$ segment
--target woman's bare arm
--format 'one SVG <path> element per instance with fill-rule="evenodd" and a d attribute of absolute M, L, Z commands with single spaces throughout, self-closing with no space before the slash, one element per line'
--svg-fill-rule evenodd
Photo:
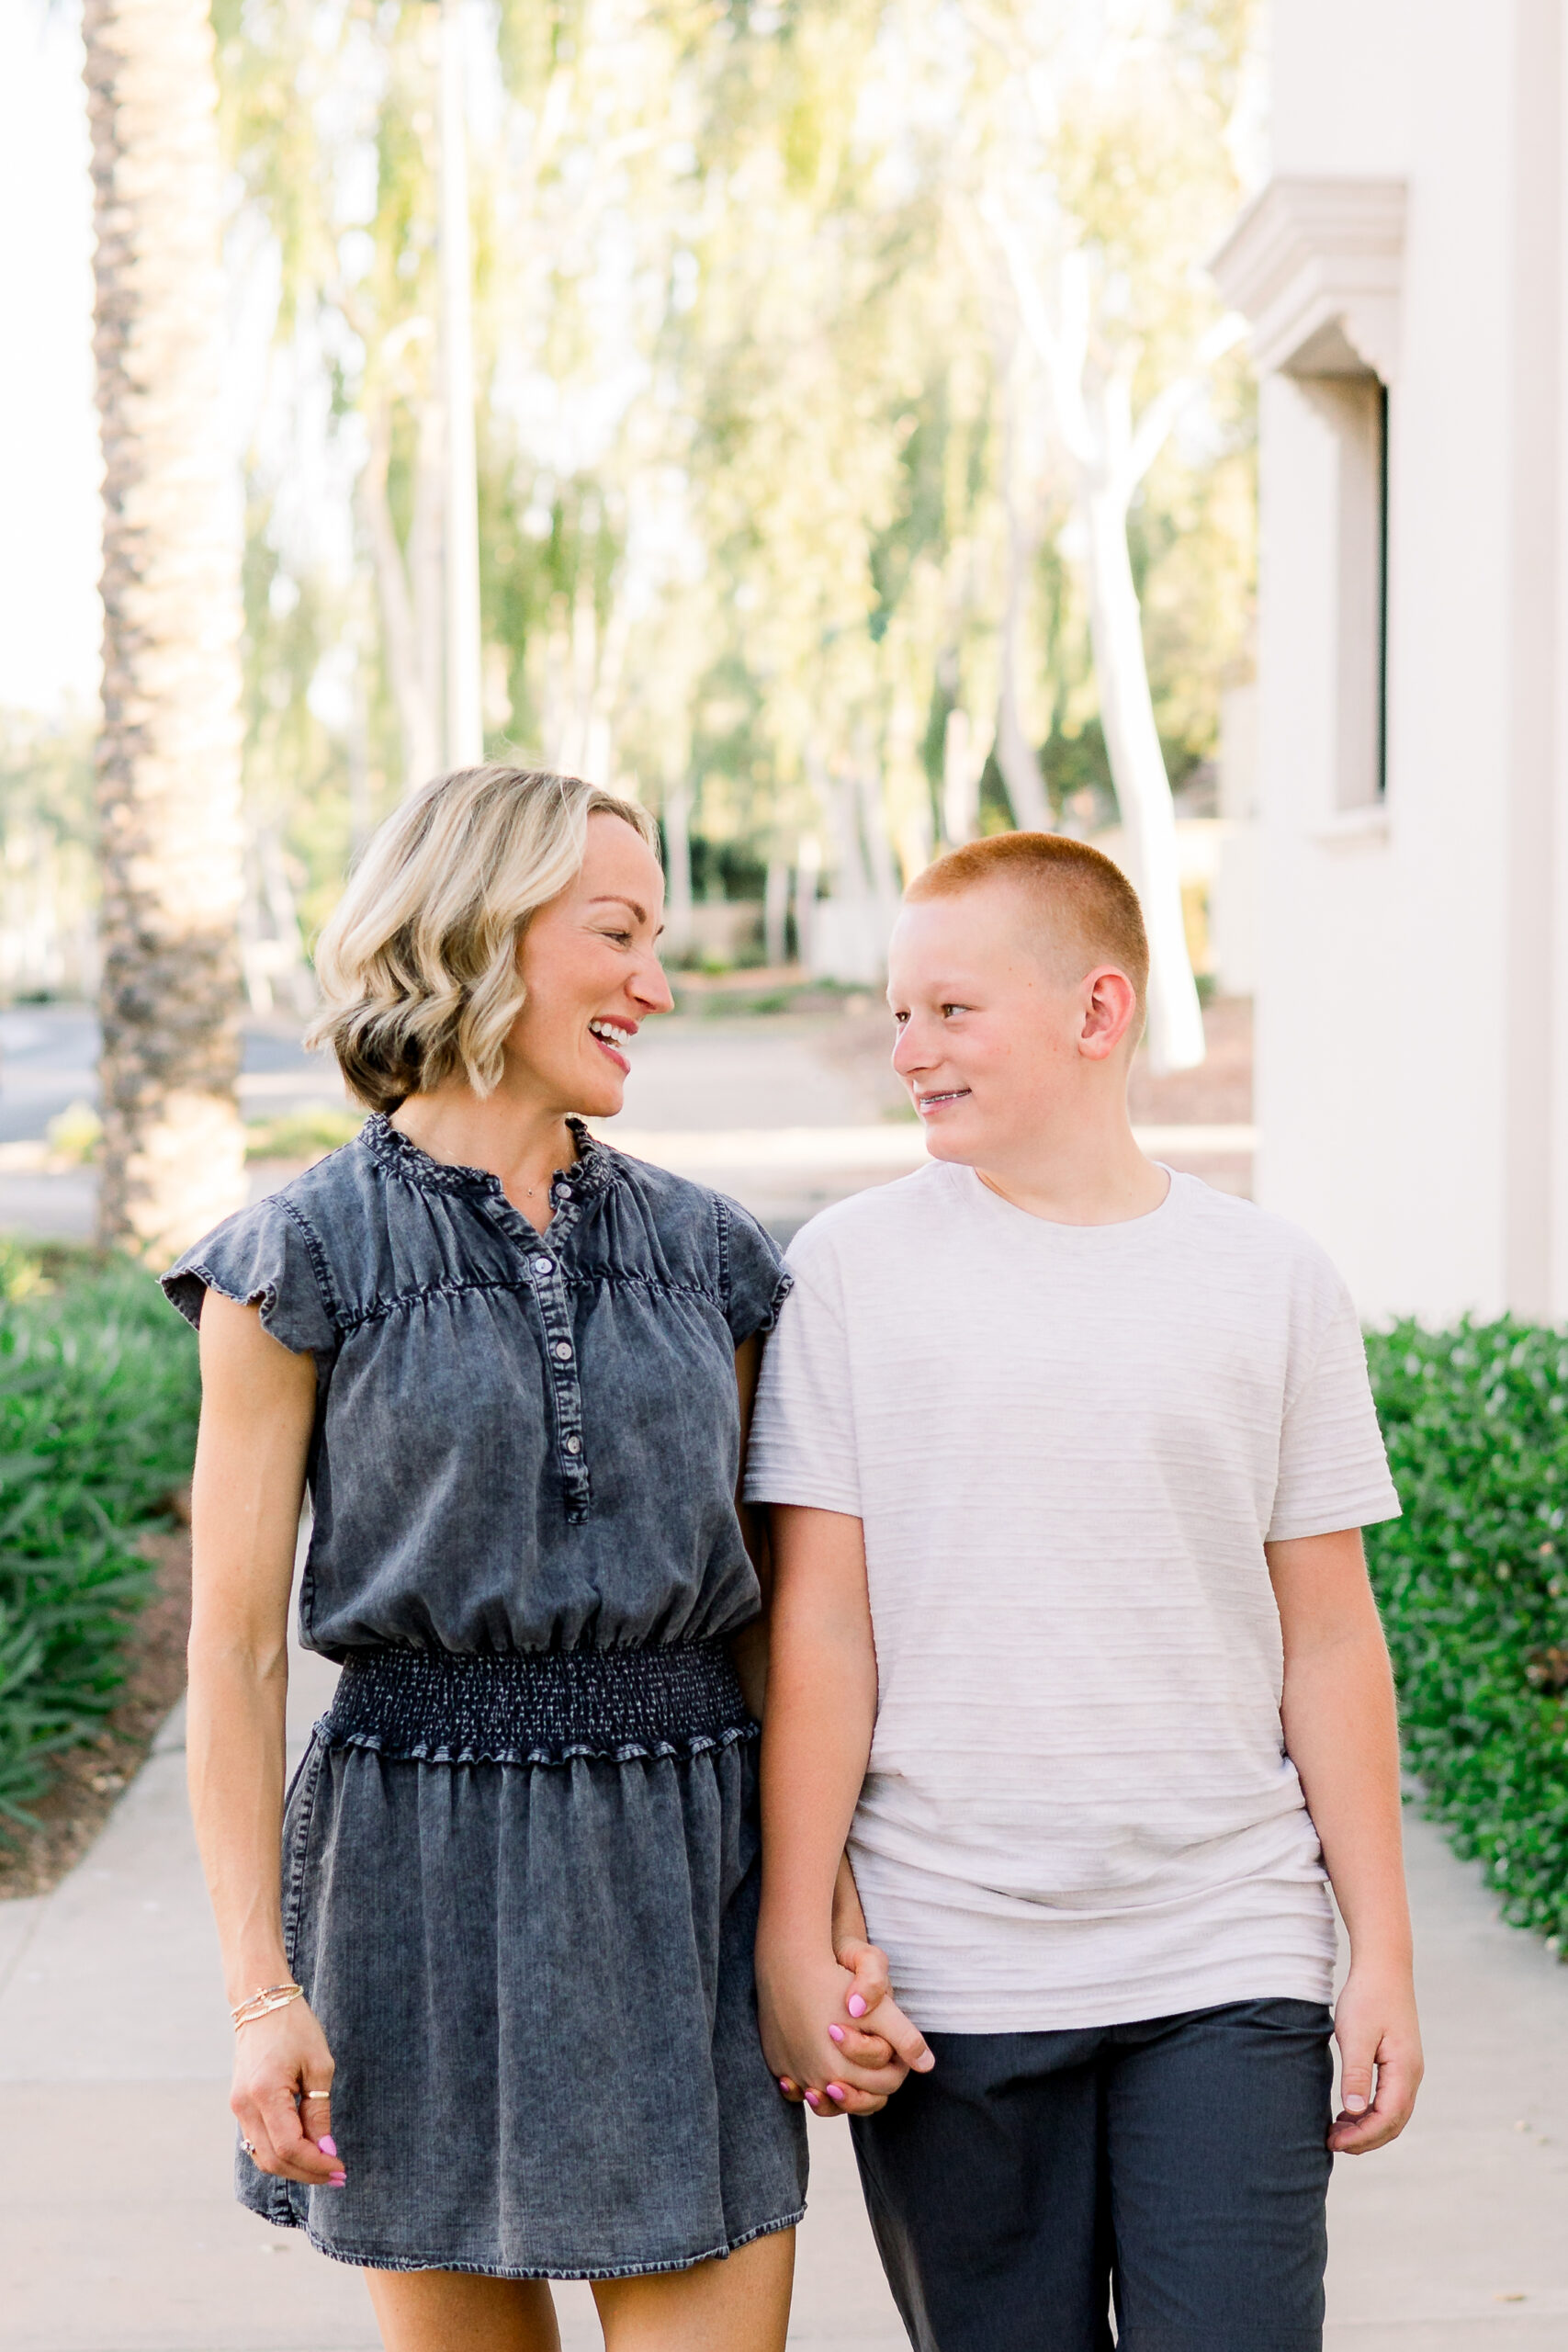
<path fill-rule="evenodd" d="M 280 1912 L 280 1849 L 284 1788 L 288 1610 L 316 1392 L 315 1361 L 287 1350 L 263 1329 L 258 1312 L 208 1291 L 199 1326 L 203 1401 L 193 1489 L 193 1594 L 186 1754 L 192 1806 L 231 2005 L 289 1976 Z M 327 2086 L 333 2071 L 324 2039 L 302 2000 L 243 2028 L 237 2039 L 233 2109 L 264 2169 L 321 2184 L 342 2170 L 315 2143 L 331 2132 L 328 2103 L 313 2102 L 301 2123 L 295 2089 Z"/>
<path fill-rule="evenodd" d="M 768 1671 L 768 1625 L 772 1594 L 772 1566 L 766 1513 L 746 1503 L 743 1492 L 747 1451 L 762 1351 L 761 1335 L 752 1335 L 736 1350 L 735 1366 L 740 1424 L 740 1452 L 736 1493 L 736 1508 L 745 1545 L 758 1577 L 761 1597 L 761 1614 L 730 1638 L 729 1648 L 750 1710 L 760 1719 L 763 1710 Z"/>
<path fill-rule="evenodd" d="M 1396 2137 L 1409 2119 L 1423 2071 L 1413 1982 L 1411 1935 L 1403 1865 L 1398 1736 L 1393 1686 L 1382 1632 L 1365 1567 L 1359 1529 L 1269 1544 L 1267 1553 L 1282 1628 L 1284 1666 L 1282 1719 L 1286 1749 L 1296 1768 L 1351 1946 L 1351 1970 L 1336 2006 L 1336 2035 L 1341 2052 L 1341 2111 L 1329 2139 L 1337 2153 L 1366 2153 Z"/>

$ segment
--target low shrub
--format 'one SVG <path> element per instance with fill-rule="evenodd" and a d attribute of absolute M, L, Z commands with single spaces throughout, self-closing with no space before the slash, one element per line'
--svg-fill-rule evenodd
<path fill-rule="evenodd" d="M 51 1758 L 96 1732 L 124 1679 L 123 1652 L 130 1626 L 153 1573 L 134 1548 L 137 1530 L 167 1513 L 168 1498 L 189 1476 L 199 1395 L 194 1336 L 169 1309 L 151 1275 L 128 1262 L 62 1252 L 27 1252 L 9 1243 L 0 1249 L 0 1838 L 32 1820 L 27 1806 L 48 1783 Z"/>
<path fill-rule="evenodd" d="M 1368 1555 L 1399 1682 L 1406 1758 L 1460 1852 L 1481 1860 L 1510 1920 L 1542 1931 L 1561 1950 L 1568 1927 L 1568 1334 L 1506 1320 L 1433 1333 L 1408 1322 L 1368 1340 L 1373 1385 L 1404 1517 L 1368 1532 Z"/>
<path fill-rule="evenodd" d="M 246 1158 L 312 1161 L 353 1140 L 365 1122 L 365 1111 L 324 1104 L 252 1123 L 247 1126 Z"/>

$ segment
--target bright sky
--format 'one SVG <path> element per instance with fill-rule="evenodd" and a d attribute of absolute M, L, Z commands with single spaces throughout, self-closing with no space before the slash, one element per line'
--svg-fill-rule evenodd
<path fill-rule="evenodd" d="M 36 0 L 0 0 L 0 705 L 53 716 L 68 702 L 90 703 L 98 686 L 98 486 L 101 473 L 91 370 L 91 249 L 89 152 L 76 5 Z"/>

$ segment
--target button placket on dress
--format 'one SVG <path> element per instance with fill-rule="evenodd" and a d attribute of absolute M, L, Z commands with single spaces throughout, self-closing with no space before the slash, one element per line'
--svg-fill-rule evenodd
<path fill-rule="evenodd" d="M 494 1180 L 493 1207 L 522 1252 L 531 1288 L 538 1306 L 544 1335 L 544 1362 L 550 1380 L 555 1410 L 557 1458 L 569 1524 L 585 1522 L 592 1508 L 592 1486 L 587 1453 L 579 1361 L 561 1250 L 583 1211 L 586 1177 L 592 1168 L 592 1144 L 580 1134 L 579 1145 L 584 1155 L 572 1170 L 558 1172 L 551 1181 L 552 1219 L 542 1236 L 506 1198 L 498 1178 Z"/>

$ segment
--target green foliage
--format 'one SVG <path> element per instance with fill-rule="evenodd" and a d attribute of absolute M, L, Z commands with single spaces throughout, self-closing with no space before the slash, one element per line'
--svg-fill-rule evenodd
<path fill-rule="evenodd" d="M 1369 1557 L 1399 1681 L 1406 1756 L 1461 1853 L 1481 1859 L 1510 1919 L 1559 1939 L 1568 1933 L 1568 1334 L 1506 1320 L 1431 1334 L 1408 1322 L 1368 1341 L 1373 1382 L 1404 1518 L 1368 1532 Z"/>
<path fill-rule="evenodd" d="M 997 713 L 1003 602 L 1017 550 L 1021 719 L 1043 754 L 1056 808 L 1087 792 L 1097 818 L 1111 814 L 1079 561 L 1060 548 L 1072 499 L 1045 401 L 976 205 L 1016 143 L 1021 61 L 1043 96 L 1035 175 L 1094 261 L 1100 317 L 1141 402 L 1191 362 L 1215 299 L 1199 266 L 1239 201 L 1229 132 L 1243 83 L 1253 0 L 1140 0 L 1109 16 L 1001 0 L 897 9 L 864 0 L 498 0 L 489 42 L 469 45 L 471 172 L 486 747 L 681 797 L 693 842 L 752 865 L 816 840 L 830 872 L 846 849 L 845 799 L 869 774 L 897 863 L 923 863 L 941 801 L 946 715 L 961 710 L 981 741 Z M 332 907 L 350 853 L 428 758 L 439 663 L 434 9 L 418 0 L 215 0 L 225 130 L 251 282 L 277 278 L 274 357 L 251 461 L 246 650 L 246 811 L 269 856 L 268 905 L 289 895 L 307 936 Z M 1146 480 L 1132 528 L 1156 715 L 1176 779 L 1213 752 L 1224 677 L 1247 654 L 1252 583 L 1252 423 L 1246 365 L 1233 356 Z M 995 768 L 985 786 L 987 823 L 1013 815 Z"/>
<path fill-rule="evenodd" d="M 11 999 L 24 1001 L 75 991 L 88 982 L 95 965 L 96 820 L 94 805 L 93 754 L 96 723 L 85 714 L 72 713 L 52 723 L 22 712 L 0 711 L 0 988 Z"/>
<path fill-rule="evenodd" d="M 166 1498 L 189 1476 L 199 1394 L 194 1335 L 173 1315 L 151 1277 L 130 1262 L 27 1251 L 9 1242 L 0 1249 L 0 1838 L 30 1821 L 27 1806 L 47 1783 L 51 1757 L 87 1737 L 112 1705 L 123 1678 L 123 1645 L 129 1623 L 148 1591 L 152 1570 L 132 1548 L 136 1529 L 160 1514 Z"/>
<path fill-rule="evenodd" d="M 246 1158 L 313 1160 L 352 1141 L 364 1124 L 365 1113 L 327 1104 L 247 1125 Z"/>

